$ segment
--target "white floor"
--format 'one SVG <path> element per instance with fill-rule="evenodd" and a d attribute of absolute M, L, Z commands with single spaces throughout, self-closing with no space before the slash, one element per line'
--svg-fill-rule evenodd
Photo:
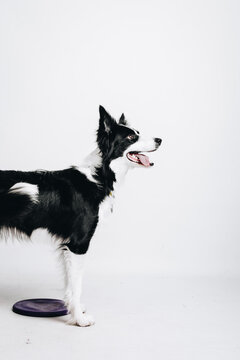
<path fill-rule="evenodd" d="M 21 316 L 13 313 L 10 308 L 14 302 L 23 298 L 38 297 L 62 297 L 60 289 L 53 288 L 52 279 L 38 279 L 34 282 L 28 278 L 16 280 L 16 276 L 12 274 L 7 280 L 1 275 L 0 312 L 0 349 L 1 359 L 13 360 L 42 359 L 52 359 L 113 360 L 123 359 L 204 360 L 240 360 L 240 279 L 183 279 L 165 278 L 155 275 L 142 276 L 138 275 L 86 275 L 84 286 L 85 290 L 84 300 L 90 312 L 95 315 L 96 324 L 88 328 L 81 328 L 65 325 L 66 316 L 57 318 L 34 318 Z"/>

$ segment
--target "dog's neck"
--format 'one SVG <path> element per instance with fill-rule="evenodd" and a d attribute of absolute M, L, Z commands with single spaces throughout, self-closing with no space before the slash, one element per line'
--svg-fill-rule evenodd
<path fill-rule="evenodd" d="M 116 179 L 116 183 L 120 184 L 121 183 L 123 182 L 126 175 L 129 169 L 129 168 L 126 163 L 126 161 L 122 158 L 116 158 L 118 159 L 114 159 L 110 164 L 110 169 L 114 172 Z"/>
<path fill-rule="evenodd" d="M 94 171 L 97 167 L 101 166 L 102 162 L 102 158 L 100 152 L 98 148 L 97 148 L 89 154 L 83 161 L 81 164 L 81 167 L 85 168 L 89 168 L 91 171 L 92 175 L 94 175 Z"/>
<path fill-rule="evenodd" d="M 126 162 L 124 158 L 119 158 L 115 159 L 110 162 L 104 162 L 101 153 L 97 147 L 96 149 L 89 154 L 83 161 L 79 169 L 79 170 L 84 172 L 88 177 L 92 181 L 98 182 L 98 180 L 107 188 L 107 192 L 111 192 L 116 190 L 118 186 L 122 183 L 129 169 Z"/>

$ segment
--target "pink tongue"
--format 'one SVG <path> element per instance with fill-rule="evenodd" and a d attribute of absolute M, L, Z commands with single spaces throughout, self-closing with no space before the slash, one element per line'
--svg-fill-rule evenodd
<path fill-rule="evenodd" d="M 148 157 L 146 155 L 138 154 L 137 155 L 137 156 L 140 162 L 145 166 L 150 166 L 150 162 Z"/>

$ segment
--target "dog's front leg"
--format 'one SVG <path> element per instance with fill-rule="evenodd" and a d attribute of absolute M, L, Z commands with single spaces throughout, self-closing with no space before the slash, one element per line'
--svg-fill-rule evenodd
<path fill-rule="evenodd" d="M 76 254 L 71 251 L 66 247 L 63 250 L 63 254 L 65 265 L 66 287 L 65 298 L 65 302 L 69 312 L 70 316 L 68 323 L 73 325 L 84 326 L 82 327 L 93 325 L 94 323 L 92 316 L 84 313 L 85 310 L 81 304 L 82 282 L 83 273 L 84 269 L 84 265 L 86 254 Z"/>

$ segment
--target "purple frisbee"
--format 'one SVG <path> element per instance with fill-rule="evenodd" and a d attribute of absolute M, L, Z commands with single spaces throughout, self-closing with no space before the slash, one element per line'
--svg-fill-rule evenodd
<path fill-rule="evenodd" d="M 19 301 L 14 304 L 12 308 L 12 311 L 18 314 L 35 317 L 53 317 L 67 315 L 68 312 L 66 307 L 63 301 L 58 299 L 42 298 L 37 298 L 35 299 L 28 299 Z"/>

